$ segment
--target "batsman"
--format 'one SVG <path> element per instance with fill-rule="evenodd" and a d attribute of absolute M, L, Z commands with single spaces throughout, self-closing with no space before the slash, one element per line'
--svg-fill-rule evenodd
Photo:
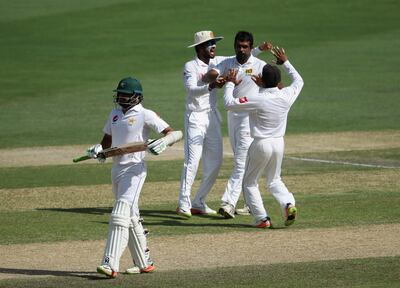
<path fill-rule="evenodd" d="M 133 267 L 126 269 L 128 274 L 152 272 L 155 268 L 154 264 L 150 257 L 150 252 L 147 246 L 146 234 L 141 222 L 138 203 L 141 190 L 145 180 L 147 172 L 146 165 L 144 161 L 145 151 L 137 152 L 114 156 L 111 174 L 112 178 L 112 188 L 115 198 L 114 206 L 110 217 L 108 237 L 101 265 L 97 267 L 97 272 L 105 275 L 110 278 L 115 278 L 119 271 L 119 262 L 124 250 L 128 246 L 134 263 Z M 105 159 L 101 151 L 108 148 L 121 146 L 127 143 L 136 142 L 148 142 L 147 149 L 153 154 L 158 155 L 164 151 L 166 147 L 182 139 L 182 131 L 174 131 L 169 125 L 154 112 L 143 107 L 141 103 L 143 99 L 143 90 L 140 81 L 130 76 L 121 80 L 118 84 L 114 98 L 116 106 L 110 113 L 103 129 L 104 135 L 101 143 L 90 147 L 87 151 L 87 155 L 104 163 Z M 161 133 L 165 136 L 155 141 L 148 139 L 150 130 Z"/>

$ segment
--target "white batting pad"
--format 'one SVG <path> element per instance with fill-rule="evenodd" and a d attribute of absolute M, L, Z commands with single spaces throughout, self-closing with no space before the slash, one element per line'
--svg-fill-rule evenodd
<path fill-rule="evenodd" d="M 145 268 L 151 263 L 148 263 L 149 253 L 146 254 L 145 252 L 147 249 L 147 241 L 142 224 L 141 223 L 138 218 L 134 217 L 131 220 L 131 226 L 129 229 L 129 239 L 128 246 L 130 250 L 134 263 L 141 269 Z"/>
<path fill-rule="evenodd" d="M 111 269 L 117 272 L 119 271 L 119 261 L 123 252 L 127 245 L 129 236 L 129 232 L 128 231 L 130 223 L 130 207 L 129 203 L 123 200 L 117 200 L 114 205 L 114 207 L 110 218 L 108 239 L 107 240 L 102 265 L 109 265 Z"/>

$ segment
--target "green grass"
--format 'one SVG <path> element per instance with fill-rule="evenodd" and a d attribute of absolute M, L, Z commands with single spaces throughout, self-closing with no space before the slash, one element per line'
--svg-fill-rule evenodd
<path fill-rule="evenodd" d="M 31 243 L 76 240 L 104 239 L 108 229 L 108 221 L 112 207 L 93 207 L 83 208 L 78 207 L 74 208 L 43 208 L 26 211 L 14 211 L 0 212 L 1 219 L 0 228 L 3 233 L 0 239 L 0 244 Z M 399 192 L 376 191 L 371 192 L 359 191 L 354 191 L 350 193 L 320 194 L 313 195 L 301 194 L 296 195 L 297 205 L 299 209 L 299 217 L 293 229 L 320 228 L 328 228 L 346 226 L 353 226 L 396 223 L 400 223 L 400 209 L 388 209 L 388 207 L 398 207 L 400 203 L 400 197 Z M 240 231 L 255 231 L 252 227 L 253 217 L 239 216 L 232 220 L 226 220 L 218 216 L 191 217 L 188 221 L 175 214 L 176 201 L 154 205 L 147 203 L 141 203 L 141 214 L 145 220 L 145 226 L 152 231 L 152 237 L 202 233 L 226 233 Z M 273 221 L 274 227 L 279 229 L 284 227 L 282 215 L 276 201 L 268 194 L 264 194 L 264 203 Z M 219 207 L 219 201 L 208 201 L 209 206 L 215 208 Z M 172 191 L 165 191 L 165 193 L 172 193 Z"/>
<path fill-rule="evenodd" d="M 21 167 L 8 167 L 0 168 L 0 178 L 3 180 L 0 183 L 0 189 L 9 188 L 49 187 L 56 186 L 83 185 L 89 185 L 106 184 L 110 183 L 110 179 L 111 163 L 94 165 L 89 164 L 75 165 L 41 166 Z M 373 168 L 358 168 L 339 164 L 335 165 L 320 163 L 306 163 L 299 161 L 287 159 L 284 163 L 282 175 L 289 175 L 316 174 L 331 171 L 371 170 Z M 169 160 L 167 161 L 147 161 L 148 173 L 146 181 L 150 182 L 157 181 L 179 181 L 181 176 L 182 160 Z M 228 178 L 232 172 L 233 164 L 232 158 L 224 158 L 218 177 L 220 179 Z M 201 177 L 201 167 L 196 178 Z"/>
<path fill-rule="evenodd" d="M 130 276 L 121 274 L 117 279 L 107 280 L 100 276 L 91 273 L 84 275 L 74 272 L 52 272 L 55 277 L 1 280 L 0 287 L 13 287 L 17 288 L 26 287 L 61 287 L 153 287 L 241 287 L 275 287 L 279 288 L 290 287 L 354 287 L 362 288 L 371 287 L 380 287 L 384 288 L 399 287 L 400 283 L 400 257 L 384 257 L 380 258 L 373 258 L 295 263 L 249 266 L 216 268 L 210 269 L 159 272 L 151 274 Z M 2 269 L 6 272 L 14 272 L 27 275 L 38 275 L 42 271 L 24 269 Z M 47 275 L 50 271 L 43 271 Z"/>
<path fill-rule="evenodd" d="M 304 133 L 308 132 L 399 129 L 400 118 L 397 94 L 399 87 L 396 68 L 400 63 L 400 56 L 392 49 L 399 46 L 400 36 L 397 13 L 400 7 L 397 1 L 387 0 L 381 1 L 363 0 L 322 2 L 314 0 L 300 1 L 280 1 L 281 13 L 276 13 L 276 2 L 259 0 L 248 2 L 234 0 L 230 2 L 206 0 L 202 2 L 178 0 L 168 1 L 138 1 L 132 0 L 92 1 L 17 1 L 13 2 L 2 0 L 0 4 L 0 59 L 2 66 L 0 73 L 0 124 L 0 148 L 29 146 L 60 145 L 97 142 L 101 137 L 101 130 L 112 104 L 112 90 L 123 76 L 133 75 L 142 80 L 145 93 L 145 105 L 155 110 L 174 127 L 183 129 L 184 93 L 181 77 L 182 64 L 194 56 L 194 51 L 185 47 L 192 42 L 193 33 L 201 29 L 213 29 L 218 34 L 226 37 L 218 46 L 219 55 L 231 55 L 233 38 L 237 30 L 246 29 L 254 33 L 256 43 L 267 40 L 285 47 L 290 58 L 305 79 L 305 88 L 289 116 L 288 133 Z M 262 59 L 270 61 L 271 55 L 261 55 Z"/>

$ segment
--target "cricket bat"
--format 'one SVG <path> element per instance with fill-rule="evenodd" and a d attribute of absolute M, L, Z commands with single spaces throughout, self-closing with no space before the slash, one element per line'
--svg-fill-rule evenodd
<path fill-rule="evenodd" d="M 143 142 L 132 142 L 119 146 L 113 147 L 106 149 L 105 149 L 98 153 L 99 156 L 105 158 L 131 153 L 137 152 L 144 151 L 146 150 L 149 143 Z M 91 159 L 93 159 L 86 155 L 82 155 L 84 156 L 77 157 L 73 159 L 74 164 L 75 163 L 86 160 Z"/>

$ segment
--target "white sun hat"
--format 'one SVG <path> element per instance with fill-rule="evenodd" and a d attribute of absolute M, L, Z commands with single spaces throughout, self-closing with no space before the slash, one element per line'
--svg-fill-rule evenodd
<path fill-rule="evenodd" d="M 213 32 L 211 31 L 199 31 L 194 34 L 194 44 L 191 45 L 186 48 L 190 48 L 198 45 L 211 40 L 219 41 L 220 40 L 224 38 L 221 36 L 215 37 Z"/>

